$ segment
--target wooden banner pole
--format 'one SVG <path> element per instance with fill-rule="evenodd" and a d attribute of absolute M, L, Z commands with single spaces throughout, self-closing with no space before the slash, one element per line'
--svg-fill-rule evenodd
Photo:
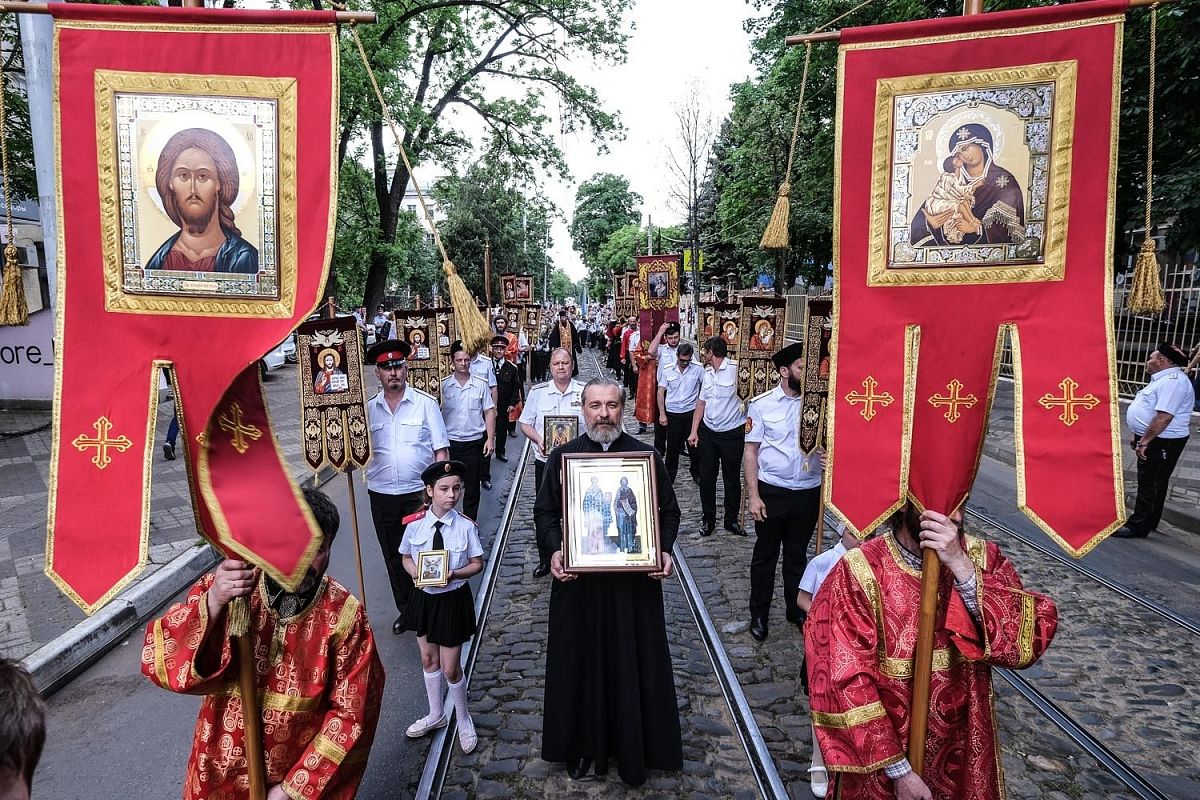
<path fill-rule="evenodd" d="M 244 742 L 251 800 L 266 800 L 266 775 L 261 725 L 261 711 L 259 706 L 257 680 L 255 665 L 253 619 L 250 628 L 246 633 L 233 637 L 239 663 L 238 679 L 244 726 Z M 249 598 L 245 600 L 249 607 Z"/>
<path fill-rule="evenodd" d="M 361 554 L 359 524 L 356 501 L 355 488 L 352 476 L 353 472 L 349 470 L 346 474 L 352 525 L 352 529 L 359 587 L 359 598 L 364 615 L 367 611 L 367 601 L 365 590 L 364 574 Z"/>

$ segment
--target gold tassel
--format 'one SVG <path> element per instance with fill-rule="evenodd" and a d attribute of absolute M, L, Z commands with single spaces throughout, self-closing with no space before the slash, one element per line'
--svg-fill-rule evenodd
<path fill-rule="evenodd" d="M 1160 277 L 1154 240 L 1148 235 L 1144 240 L 1136 260 L 1132 281 L 1126 300 L 1126 307 L 1131 313 L 1155 315 L 1161 313 L 1165 307 L 1165 299 Z"/>
<path fill-rule="evenodd" d="M 451 262 L 447 258 L 444 262 L 443 268 L 446 278 L 451 302 L 458 325 L 460 337 L 464 347 L 472 354 L 481 352 L 487 347 L 492 335 L 490 327 L 485 317 L 479 310 L 474 297 Z"/>
<path fill-rule="evenodd" d="M 0 326 L 23 326 L 29 324 L 29 315 L 22 274 L 15 245 L 10 243 L 4 249 L 4 263 L 3 286 L 0 292 Z"/>
<path fill-rule="evenodd" d="M 790 183 L 785 181 L 779 189 L 776 203 L 769 222 L 760 241 L 760 249 L 785 249 L 789 248 L 790 192 Z"/>
<path fill-rule="evenodd" d="M 227 607 L 227 632 L 230 637 L 244 636 L 249 630 L 250 619 L 249 604 L 247 597 L 236 597 L 230 601 Z"/>

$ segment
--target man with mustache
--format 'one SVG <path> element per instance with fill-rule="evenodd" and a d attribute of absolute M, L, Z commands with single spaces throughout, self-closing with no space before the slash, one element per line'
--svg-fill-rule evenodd
<path fill-rule="evenodd" d="M 582 392 L 585 434 L 551 452 L 533 509 L 540 548 L 552 553 L 550 565 L 554 578 L 551 589 L 541 756 L 548 762 L 566 762 L 571 778 L 581 779 L 591 771 L 605 775 L 610 757 L 615 757 L 620 778 L 633 787 L 645 782 L 647 769 L 678 770 L 683 766 L 678 708 L 665 627 L 661 581 L 673 573 L 672 549 L 677 533 L 681 513 L 662 458 L 651 447 L 621 431 L 624 402 L 621 385 L 609 378 L 596 378 L 586 384 Z M 651 574 L 614 572 L 574 574 L 563 571 L 561 456 L 565 453 L 642 452 L 652 452 L 656 471 L 660 534 L 660 568 Z"/>
<path fill-rule="evenodd" d="M 167 216 L 181 229 L 157 250 L 146 263 L 147 270 L 256 274 L 258 270 L 258 250 L 242 237 L 231 207 L 239 192 L 239 173 L 233 150 L 221 136 L 207 129 L 192 128 L 179 131 L 170 138 L 159 155 L 156 173 L 156 187 Z"/>
<path fill-rule="evenodd" d="M 267 748 L 264 757 L 268 800 L 310 796 L 314 788 L 322 798 L 349 800 L 356 795 L 374 737 L 385 676 L 368 619 L 358 600 L 340 583 L 324 574 L 339 523 L 338 509 L 324 493 L 310 488 L 302 494 L 322 533 L 322 542 L 301 584 L 292 592 L 244 561 L 228 557 L 189 590 L 185 599 L 147 627 L 142 653 L 142 673 L 154 683 L 169 691 L 203 695 L 184 783 L 183 799 L 245 796 L 246 769 L 243 712 L 237 688 L 239 670 L 228 626 L 228 603 L 242 597 L 249 607 L 250 631 L 263 654 L 270 650 L 270 661 L 260 660 L 256 679 Z"/>

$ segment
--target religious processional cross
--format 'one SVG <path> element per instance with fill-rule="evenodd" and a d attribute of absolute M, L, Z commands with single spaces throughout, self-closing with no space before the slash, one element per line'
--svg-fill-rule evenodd
<path fill-rule="evenodd" d="M 244 454 L 249 447 L 249 442 L 245 439 L 258 440 L 262 435 L 261 430 L 252 424 L 243 423 L 243 411 L 239 403 L 235 401 L 230 406 L 228 410 L 219 417 L 219 424 L 221 429 L 231 433 L 231 444 L 238 453 Z"/>
<path fill-rule="evenodd" d="M 81 452 L 94 447 L 96 451 L 91 460 L 98 469 L 103 470 L 110 464 L 112 460 L 108 452 L 110 448 L 123 453 L 132 446 L 132 441 L 127 437 L 123 435 L 110 439 L 109 434 L 112 428 L 112 422 L 105 416 L 100 416 L 93 425 L 96 432 L 95 438 L 81 434 L 72 441 L 73 446 Z"/>

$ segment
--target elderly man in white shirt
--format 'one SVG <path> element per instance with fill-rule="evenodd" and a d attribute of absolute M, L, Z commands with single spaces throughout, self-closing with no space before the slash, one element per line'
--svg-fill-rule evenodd
<path fill-rule="evenodd" d="M 405 527 L 402 519 L 423 507 L 424 489 L 421 472 L 435 461 L 447 459 L 450 442 L 437 401 L 427 393 L 407 385 L 407 359 L 412 349 L 407 342 L 392 339 L 377 343 L 367 351 L 367 362 L 373 364 L 383 390 L 366 404 L 372 447 L 371 459 L 367 466 L 367 486 L 375 530 L 386 565 L 398 615 L 393 625 L 393 633 L 401 633 L 401 619 L 413 588 L 412 578 L 404 568 L 399 550 Z"/>
<path fill-rule="evenodd" d="M 1165 504 L 1171 475 L 1188 440 L 1190 432 L 1189 425 L 1195 402 L 1194 388 L 1183 369 L 1188 363 L 1187 355 L 1179 347 L 1164 341 L 1151 354 L 1145 366 L 1152 379 L 1135 397 L 1127 410 L 1126 421 L 1132 433 L 1131 443 L 1137 458 L 1138 485 L 1134 511 L 1123 526 L 1112 535 L 1118 538 L 1144 538 L 1157 529 Z"/>

